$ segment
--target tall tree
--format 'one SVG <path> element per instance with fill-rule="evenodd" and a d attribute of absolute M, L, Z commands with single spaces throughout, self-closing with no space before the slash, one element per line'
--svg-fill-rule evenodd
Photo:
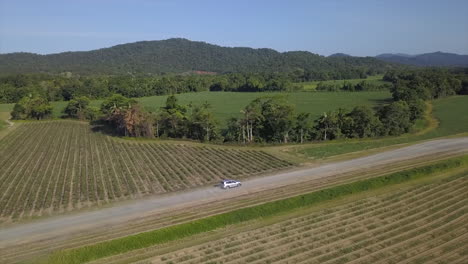
<path fill-rule="evenodd" d="M 202 140 L 209 141 L 214 138 L 217 127 L 217 122 L 211 110 L 211 105 L 207 103 L 200 106 L 195 106 L 189 120 L 190 122 L 190 130 L 192 137 L 198 139 Z"/>
<path fill-rule="evenodd" d="M 314 128 L 315 130 L 317 140 L 318 139 L 325 140 L 329 140 L 339 138 L 341 135 L 341 129 L 339 126 L 339 120 L 337 114 L 333 112 L 329 112 L 329 113 L 324 112 L 315 122 L 316 124 Z"/>
<path fill-rule="evenodd" d="M 296 130 L 299 136 L 299 141 L 301 144 L 303 143 L 305 138 L 308 137 L 309 134 L 312 127 L 312 124 L 310 118 L 310 113 L 306 113 L 302 112 L 303 113 L 299 113 L 296 118 Z"/>
<path fill-rule="evenodd" d="M 262 99 L 259 98 L 254 100 L 250 103 L 241 111 L 244 115 L 240 122 L 242 129 L 242 137 L 244 142 L 250 142 L 248 143 L 254 142 L 254 132 L 258 131 L 262 127 L 261 123 L 263 122 L 264 118 L 262 111 Z"/>
<path fill-rule="evenodd" d="M 356 137 L 361 138 L 377 136 L 380 131 L 382 126 L 380 121 L 371 108 L 367 106 L 356 106 L 352 111 L 347 114 L 348 125 L 346 126 L 348 129 L 347 133 L 345 133 L 346 137 L 352 138 Z"/>
<path fill-rule="evenodd" d="M 40 120 L 49 117 L 52 113 L 53 108 L 45 98 L 41 97 L 24 97 L 15 105 L 11 113 L 12 119 L 35 119 Z"/>
<path fill-rule="evenodd" d="M 397 101 L 383 107 L 379 110 L 379 116 L 384 128 L 384 134 L 389 135 L 400 135 L 409 131 L 412 126 L 410 110 L 408 104 L 404 101 Z"/>
<path fill-rule="evenodd" d="M 89 98 L 85 96 L 81 96 L 76 98 L 69 101 L 64 111 L 67 117 L 71 118 L 86 119 L 86 114 L 88 107 L 90 103 L 90 99 Z"/>
<path fill-rule="evenodd" d="M 269 98 L 262 104 L 263 126 L 262 131 L 264 137 L 269 141 L 277 141 L 285 143 L 288 143 L 289 141 L 290 134 L 294 127 L 295 119 L 295 111 L 293 105 L 289 104 L 284 98 L 275 97 Z"/>

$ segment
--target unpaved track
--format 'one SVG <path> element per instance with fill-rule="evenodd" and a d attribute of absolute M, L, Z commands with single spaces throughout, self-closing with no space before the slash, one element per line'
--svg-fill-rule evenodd
<path fill-rule="evenodd" d="M 225 199 L 250 193 L 308 181 L 331 176 L 342 173 L 355 171 L 382 165 L 389 165 L 395 162 L 418 158 L 428 155 L 433 155 L 450 153 L 452 154 L 468 152 L 468 136 L 463 138 L 445 139 L 430 141 L 357 159 L 333 163 L 311 168 L 303 168 L 289 172 L 285 172 L 243 181 L 243 187 L 229 190 L 223 190 L 219 188 L 209 187 L 199 188 L 183 192 L 157 196 L 151 198 L 131 201 L 124 204 L 116 204 L 116 206 L 89 212 L 80 212 L 73 214 L 42 219 L 29 223 L 15 225 L 0 229 L 0 248 L 25 242 L 59 236 L 64 236 L 80 230 L 90 230 L 104 226 L 124 222 L 159 211 L 189 206 L 193 204 L 204 203 L 215 200 Z"/>

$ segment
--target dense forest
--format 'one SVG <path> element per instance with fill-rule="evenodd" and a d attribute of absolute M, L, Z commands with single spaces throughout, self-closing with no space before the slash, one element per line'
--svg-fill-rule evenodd
<path fill-rule="evenodd" d="M 392 67 L 392 64 L 370 57 L 326 57 L 308 52 L 300 51 L 287 52 L 281 53 L 271 49 L 234 48 L 217 46 L 203 42 L 192 41 L 185 39 L 170 39 L 158 41 L 145 41 L 119 45 L 103 49 L 81 52 L 68 52 L 46 55 L 23 53 L 0 54 L 0 74 L 29 73 L 50 73 L 55 74 L 67 72 L 82 75 L 93 75 L 97 73 L 111 75 L 158 75 L 170 73 L 181 73 L 193 71 L 204 71 L 210 73 L 288 73 L 297 71 L 307 80 L 359 78 L 364 75 L 382 73 Z"/>
<path fill-rule="evenodd" d="M 119 94 L 115 94 L 105 99 L 100 108 L 89 107 L 89 98 L 82 96 L 72 98 L 65 109 L 64 117 L 89 120 L 108 128 L 115 133 L 123 136 L 156 138 L 177 138 L 192 139 L 204 141 L 233 142 L 246 144 L 268 142 L 275 143 L 302 142 L 313 140 L 331 140 L 341 138 L 360 138 L 384 136 L 396 136 L 409 132 L 417 120 L 423 118 L 426 107 L 425 101 L 468 92 L 468 73 L 465 69 L 452 71 L 437 69 L 427 69 L 408 71 L 391 71 L 385 74 L 384 79 L 391 82 L 392 102 L 374 109 L 364 106 L 358 106 L 352 109 L 341 109 L 323 114 L 317 120 L 311 120 L 309 113 L 297 113 L 295 107 L 281 96 L 273 97 L 261 97 L 254 100 L 241 110 L 243 116 L 227 120 L 227 127 L 221 128 L 218 121 L 214 117 L 209 104 L 195 105 L 180 105 L 175 95 L 169 96 L 165 105 L 156 112 L 148 112 L 134 100 Z M 47 100 L 39 96 L 27 97 L 21 99 L 14 107 L 12 117 L 18 119 L 38 119 L 47 118 L 52 110 Z"/>

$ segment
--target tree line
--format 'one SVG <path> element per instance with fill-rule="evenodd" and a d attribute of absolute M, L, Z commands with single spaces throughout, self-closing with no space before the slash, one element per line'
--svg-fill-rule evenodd
<path fill-rule="evenodd" d="M 252 143 L 281 143 L 296 142 L 301 143 L 312 140 L 330 140 L 340 138 L 361 138 L 390 135 L 398 135 L 408 132 L 416 120 L 423 116 L 425 105 L 423 101 L 419 100 L 409 103 L 402 101 L 397 101 L 385 106 L 381 107 L 376 111 L 367 106 L 358 106 L 350 110 L 342 109 L 322 114 L 317 120 L 312 120 L 309 113 L 296 112 L 294 105 L 290 103 L 282 96 L 257 98 L 248 104 L 242 111 L 242 116 L 238 118 L 229 118 L 226 128 L 221 128 L 219 122 L 215 119 L 211 106 L 207 103 L 199 105 L 183 105 L 179 104 L 176 96 L 172 95 L 167 98 L 166 104 L 154 113 L 145 110 L 136 100 L 116 94 L 105 99 L 99 109 L 89 105 L 90 101 L 87 97 L 79 97 L 69 101 L 63 113 L 65 118 L 71 118 L 101 122 L 108 126 L 117 134 L 130 137 L 165 138 L 183 138 L 203 141 L 234 142 L 245 144 Z M 16 104 L 12 113 L 13 119 L 42 119 L 50 116 L 52 108 L 48 102 L 40 97 L 30 98 L 26 97 Z"/>
<path fill-rule="evenodd" d="M 392 82 L 391 92 L 395 101 L 403 100 L 404 101 L 412 101 L 417 99 L 430 100 L 458 94 L 468 94 L 468 69 L 456 69 L 452 70 L 444 69 L 425 69 L 423 70 L 391 71 L 386 73 L 383 78 L 384 80 Z"/>
<path fill-rule="evenodd" d="M 165 106 L 161 107 L 156 113 L 148 112 L 134 100 L 117 94 L 105 99 L 100 108 L 102 114 L 101 121 L 112 128 L 121 135 L 133 137 L 162 138 L 186 138 L 204 141 L 214 140 L 219 138 L 219 128 L 217 120 L 214 118 L 211 107 L 208 103 L 197 105 L 183 105 L 179 104 L 176 96 L 172 95 L 168 97 Z"/>
<path fill-rule="evenodd" d="M 362 91 L 370 91 L 389 90 L 391 86 L 391 85 L 386 83 L 382 84 L 378 84 L 363 80 L 363 81 L 359 82 L 355 84 L 352 83 L 347 81 L 343 81 L 342 83 L 332 82 L 334 83 L 320 82 L 318 83 L 316 89 L 318 91 L 347 91 L 351 92 Z"/>
<path fill-rule="evenodd" d="M 199 105 L 179 105 L 176 95 L 172 95 L 168 97 L 165 105 L 155 112 L 146 111 L 136 100 L 117 94 L 106 98 L 99 109 L 89 106 L 89 98 L 82 96 L 71 99 L 64 111 L 64 117 L 101 122 L 122 136 L 156 138 L 184 138 L 204 141 L 233 142 L 244 144 L 265 142 L 274 143 L 303 142 L 313 140 L 331 140 L 341 138 L 365 138 L 391 135 L 395 136 L 409 132 L 417 120 L 423 118 L 426 107 L 424 100 L 429 100 L 455 94 L 463 94 L 466 90 L 466 83 L 459 78 L 467 75 L 458 72 L 456 75 L 447 71 L 420 70 L 411 72 L 390 72 L 385 75 L 385 79 L 392 82 L 391 90 L 393 99 L 391 103 L 375 108 L 364 106 L 357 106 L 352 109 L 341 109 L 324 113 L 313 121 L 309 113 L 298 113 L 293 106 L 283 96 L 261 97 L 254 100 L 241 110 L 242 115 L 237 118 L 230 118 L 223 128 L 215 118 L 210 104 L 206 103 Z M 14 107 L 12 114 L 14 119 L 42 119 L 50 115 L 52 108 L 45 98 L 32 96 L 23 98 Z"/>
<path fill-rule="evenodd" d="M 24 97 L 41 97 L 51 101 L 68 101 L 74 98 L 85 96 L 91 99 L 102 99 L 110 96 L 113 94 L 121 94 L 127 97 L 138 97 L 158 95 L 175 94 L 189 92 L 207 91 L 212 83 L 214 77 L 210 76 L 190 75 L 191 76 L 174 75 L 151 77 L 146 77 L 142 76 L 136 77 L 126 75 L 124 76 L 83 76 L 38 74 L 20 74 L 0 77 L 0 103 L 15 103 Z"/>
<path fill-rule="evenodd" d="M 226 127 L 222 128 L 211 112 L 211 106 L 207 103 L 200 105 L 182 105 L 178 103 L 176 96 L 169 96 L 164 107 L 155 113 L 148 112 L 134 100 L 118 95 L 114 95 L 103 102 L 101 109 L 103 115 L 102 120 L 120 134 L 124 136 L 170 138 L 184 138 L 204 141 L 233 142 L 242 144 L 261 143 L 283 143 L 296 142 L 301 143 L 312 140 L 331 140 L 341 138 L 364 138 L 389 135 L 394 136 L 409 132 L 416 121 L 424 116 L 425 104 L 421 99 L 413 102 L 396 101 L 375 110 L 367 106 L 357 106 L 350 110 L 342 109 L 325 113 L 315 120 L 311 118 L 310 113 L 297 112 L 293 104 L 289 103 L 284 96 L 266 97 L 261 97 L 254 100 L 241 110 L 242 116 L 228 119 Z"/>
<path fill-rule="evenodd" d="M 76 76 L 68 74 L 53 75 L 45 74 L 27 74 L 9 75 L 0 77 L 0 103 L 16 103 L 24 97 L 41 97 L 51 101 L 67 101 L 81 96 L 85 96 L 91 99 L 102 99 L 115 94 L 120 94 L 126 97 L 132 98 L 148 96 L 176 94 L 189 92 L 212 91 L 245 92 L 288 91 L 295 91 L 302 88 L 296 82 L 305 80 L 294 72 L 290 74 L 282 73 L 234 73 L 219 75 L 197 75 L 193 74 L 185 75 L 139 76 L 124 75 L 120 76 Z M 365 91 L 371 89 L 369 83 L 363 83 Z M 361 87 L 355 87 L 354 90 L 359 91 Z M 299 74 L 304 74 L 301 70 Z"/>

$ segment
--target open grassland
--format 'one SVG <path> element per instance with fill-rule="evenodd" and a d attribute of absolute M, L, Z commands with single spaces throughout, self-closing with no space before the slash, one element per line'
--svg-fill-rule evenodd
<path fill-rule="evenodd" d="M 223 178 L 241 178 L 290 166 L 291 163 L 281 160 L 263 152 L 253 150 L 203 146 L 192 144 L 158 143 L 118 140 L 92 131 L 88 124 L 74 121 L 47 121 L 21 124 L 0 141 L 0 220 L 4 222 L 23 218 L 27 218 L 104 204 L 117 200 L 140 197 L 150 194 L 159 194 L 214 183 Z"/>
<path fill-rule="evenodd" d="M 393 145 L 407 143 L 439 137 L 449 136 L 462 133 L 468 132 L 468 96 L 454 96 L 437 100 L 432 103 L 432 115 L 436 121 L 433 128 L 429 125 L 430 130 L 423 133 L 417 133 L 409 134 L 398 137 L 392 137 L 376 139 L 346 140 L 338 140 L 325 143 L 314 143 L 289 149 L 290 152 L 297 153 L 306 157 L 317 159 L 358 151 L 373 149 Z"/>
<path fill-rule="evenodd" d="M 369 83 L 378 85 L 385 84 L 391 84 L 390 82 L 382 81 L 383 75 L 376 75 L 374 76 L 369 76 L 365 79 L 355 79 L 337 80 L 317 81 L 305 82 L 297 83 L 295 84 L 301 86 L 304 90 L 309 91 L 315 91 L 318 84 L 319 83 L 321 82 L 325 84 L 330 84 L 343 85 L 345 82 L 350 83 L 354 85 L 360 83 L 360 82 L 365 81 Z"/>
<path fill-rule="evenodd" d="M 344 93 L 316 92 L 318 93 L 298 92 L 287 93 L 275 92 L 249 93 L 245 92 L 207 92 L 183 94 L 177 96 L 181 104 L 188 104 L 191 102 L 195 104 L 200 104 L 206 101 L 211 104 L 213 108 L 213 112 L 218 120 L 223 123 L 230 117 L 237 117 L 241 115 L 241 110 L 255 98 L 267 96 L 285 96 L 290 103 L 294 104 L 298 112 L 306 112 L 311 113 L 312 118 L 316 118 L 325 111 L 335 110 L 339 108 L 351 108 L 358 105 L 365 105 L 374 106 L 385 102 L 391 98 L 390 93 L 385 91 L 378 92 Z M 155 111 L 164 104 L 166 100 L 166 96 L 156 96 L 154 97 L 147 97 L 138 99 L 143 105 L 151 110 Z"/>
<path fill-rule="evenodd" d="M 467 258 L 466 254 L 468 239 L 467 198 L 468 186 L 468 170 L 463 173 L 434 183 L 421 185 L 406 190 L 354 202 L 298 217 L 293 218 L 260 228 L 231 235 L 212 241 L 162 254 L 143 263 L 178 263 L 182 264 L 203 263 L 350 263 L 425 263 L 429 261 L 433 263 L 466 263 Z"/>
<path fill-rule="evenodd" d="M 442 199 L 428 206 L 436 205 L 440 202 L 445 202 L 453 207 L 453 202 L 461 206 L 457 211 L 462 217 L 466 212 L 466 202 L 468 198 L 464 194 L 468 189 L 466 173 L 466 165 L 468 161 L 468 157 L 452 159 L 418 168 L 336 186 L 310 193 L 285 199 L 236 210 L 181 224 L 117 239 L 103 242 L 79 248 L 58 252 L 47 261 L 54 263 L 81 263 L 134 250 L 145 248 L 216 229 L 253 220 L 259 220 L 283 213 L 287 213 L 295 209 L 304 208 L 344 196 L 375 190 L 398 184 L 406 183 L 427 177 L 434 174 L 440 174 L 449 169 L 464 167 L 463 172 L 450 180 L 458 180 L 454 185 L 457 189 L 444 193 L 451 198 L 441 197 L 444 192 L 438 192 L 439 195 L 433 195 Z M 412 230 L 411 221 L 406 222 L 392 223 L 392 227 L 386 225 L 387 231 L 401 224 L 408 224 Z M 222 256 L 219 251 L 209 250 L 206 254 L 215 253 L 214 259 Z M 253 253 L 263 250 L 251 250 L 252 246 L 241 250 Z M 338 237 L 343 232 L 337 224 L 337 230 L 333 230 Z M 212 257 L 203 260 L 197 259 L 194 263 L 211 261 Z M 262 253 L 258 259 L 271 255 L 271 253 Z M 244 259 L 239 263 L 251 262 L 258 258 L 248 260 Z M 391 209 L 387 210 L 383 209 L 388 214 L 394 216 Z M 431 216 L 434 212 L 429 209 L 426 216 Z M 374 233 L 366 234 L 370 239 L 374 237 Z M 414 202 L 413 206 L 419 206 L 420 202 Z M 446 210 L 445 203 L 439 207 Z M 371 245 L 376 241 L 373 239 L 371 243 L 366 245 Z M 378 232 L 383 228 L 379 228 L 374 231 Z M 277 246 L 284 244 L 283 240 Z M 283 252 L 281 249 L 273 252 Z M 183 260 L 179 260 L 172 263 L 178 263 Z M 408 205 L 401 208 L 406 210 Z M 189 256 L 186 260 L 194 259 Z M 341 219 L 346 219 L 346 217 L 337 217 Z M 436 220 L 441 216 L 437 214 Z M 418 221 L 417 226 L 423 221 Z M 383 206 L 375 206 L 380 209 Z M 267 236 L 263 240 L 269 240 Z M 106 263 L 110 260 L 102 260 Z M 381 223 L 376 221 L 375 225 Z M 291 253 L 288 257 L 295 255 Z M 335 241 L 335 238 L 328 241 Z M 236 243 L 236 246 L 243 243 Z M 164 261 L 169 259 L 159 259 Z M 331 230 L 330 226 L 326 229 Z M 320 258 L 319 262 L 324 260 Z M 369 229 L 377 228 L 377 226 Z M 310 239 L 314 239 L 313 235 Z"/>
<path fill-rule="evenodd" d="M 468 96 L 453 96 L 451 97 L 445 98 L 434 101 L 434 105 L 433 114 L 435 118 L 439 121 L 439 126 L 434 130 L 429 132 L 428 135 L 425 135 L 426 138 L 432 137 L 436 137 L 452 135 L 460 133 L 468 132 Z"/>
<path fill-rule="evenodd" d="M 296 106 L 297 111 L 310 113 L 314 119 L 324 112 L 338 109 L 339 108 L 351 108 L 358 105 L 365 105 L 374 106 L 385 102 L 391 98 L 389 91 L 377 91 L 375 92 L 338 93 L 324 92 L 317 92 L 313 93 L 305 92 L 294 92 L 290 93 L 280 92 L 264 92 L 260 93 L 240 92 L 205 92 L 178 94 L 179 103 L 186 105 L 190 103 L 195 104 L 202 104 L 208 101 L 212 106 L 213 112 L 218 121 L 222 124 L 229 118 L 241 115 L 241 110 L 254 99 L 263 96 L 284 96 L 290 102 Z M 150 97 L 144 97 L 135 99 L 150 111 L 156 111 L 165 105 L 167 96 L 154 96 Z M 66 107 L 66 102 L 51 102 L 54 108 L 53 115 L 56 119 L 61 116 L 64 108 Z M 13 104 L 0 104 L 0 112 L 9 112 L 13 109 Z M 93 100 L 90 105 L 99 106 L 102 100 Z"/>

